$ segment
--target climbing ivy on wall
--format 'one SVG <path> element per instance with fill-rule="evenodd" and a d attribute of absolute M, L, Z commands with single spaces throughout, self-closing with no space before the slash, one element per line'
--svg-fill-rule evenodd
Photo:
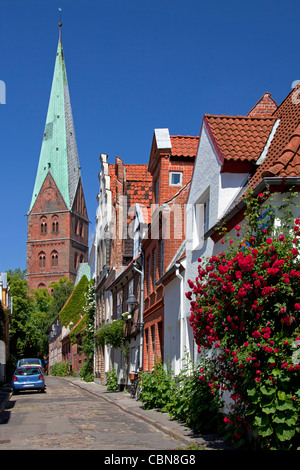
<path fill-rule="evenodd" d="M 85 294 L 87 290 L 88 286 L 88 279 L 84 274 L 76 286 L 73 292 L 59 314 L 60 321 L 63 326 L 72 328 L 81 318 L 84 313 L 84 308 L 86 304 L 86 299 Z"/>

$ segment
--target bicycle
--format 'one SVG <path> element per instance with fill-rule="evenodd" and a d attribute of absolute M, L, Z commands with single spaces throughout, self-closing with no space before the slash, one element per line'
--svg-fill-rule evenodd
<path fill-rule="evenodd" d="M 132 380 L 131 384 L 130 393 L 130 397 L 135 399 L 138 400 L 141 392 L 142 388 L 140 373 L 138 372 L 134 372 L 130 374 L 130 379 Z"/>

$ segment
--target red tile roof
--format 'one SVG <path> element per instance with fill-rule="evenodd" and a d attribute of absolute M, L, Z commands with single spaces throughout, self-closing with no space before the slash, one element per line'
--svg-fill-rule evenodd
<path fill-rule="evenodd" d="M 300 177 L 300 123 L 291 136 L 289 142 L 279 157 L 275 159 L 274 164 L 267 169 L 263 172 L 263 176 L 267 176 L 296 177 Z"/>
<path fill-rule="evenodd" d="M 172 147 L 170 152 L 171 156 L 186 157 L 196 157 L 197 151 L 198 150 L 199 136 L 187 136 L 178 135 L 174 136 L 170 136 L 171 142 Z"/>
<path fill-rule="evenodd" d="M 229 116 L 225 115 L 215 116 L 206 114 L 204 117 L 204 123 L 207 129 L 218 156 L 222 163 L 226 160 L 255 162 L 258 159 L 266 144 L 270 133 L 276 120 L 274 117 L 261 118 L 257 118 L 241 116 Z"/>
<path fill-rule="evenodd" d="M 227 213 L 227 222 L 230 227 L 230 219 L 229 212 L 234 219 L 236 212 L 232 210 L 238 205 L 248 192 L 249 188 L 253 190 L 262 182 L 264 177 L 278 177 L 284 179 L 288 177 L 295 177 L 300 178 L 300 84 L 295 89 L 291 91 L 281 104 L 272 114 L 273 121 L 276 120 L 276 127 L 274 127 L 274 135 L 271 134 L 265 156 L 262 162 L 258 165 L 256 170 L 242 196 L 237 200 L 234 203 Z M 213 234 L 214 226 L 211 230 Z"/>
<path fill-rule="evenodd" d="M 125 166 L 124 164 L 126 171 L 126 180 L 137 181 L 152 181 L 152 177 L 148 171 L 148 165 L 146 164 L 126 164 Z"/>
<path fill-rule="evenodd" d="M 290 92 L 290 93 L 274 113 L 274 117 L 280 120 L 278 127 L 272 140 L 265 159 L 259 167 L 250 182 L 250 186 L 254 187 L 265 177 L 300 177 L 300 152 L 299 148 L 300 144 L 300 102 L 299 98 L 300 90 L 300 85 Z"/>

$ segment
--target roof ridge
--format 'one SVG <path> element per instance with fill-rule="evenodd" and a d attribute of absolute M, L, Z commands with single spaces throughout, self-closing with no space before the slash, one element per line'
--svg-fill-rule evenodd
<path fill-rule="evenodd" d="M 258 116 L 238 115 L 224 115 L 226 114 L 216 115 L 204 113 L 204 117 L 211 118 L 221 118 L 236 119 L 255 120 L 273 120 L 278 119 L 274 116 Z"/>
<path fill-rule="evenodd" d="M 175 135 L 170 135 L 171 139 L 172 137 L 174 138 L 178 137 L 185 138 L 194 138 L 199 139 L 199 136 L 186 135 L 178 134 L 173 134 Z"/>

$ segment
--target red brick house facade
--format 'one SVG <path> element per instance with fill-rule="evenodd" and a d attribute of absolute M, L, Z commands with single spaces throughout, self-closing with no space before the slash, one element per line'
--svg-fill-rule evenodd
<path fill-rule="evenodd" d="M 151 372 L 156 360 L 164 360 L 164 285 L 158 282 L 165 272 L 185 237 L 185 205 L 188 196 L 198 144 L 198 137 L 184 136 L 170 136 L 167 128 L 155 130 L 149 162 L 149 170 L 153 177 L 152 219 L 146 236 L 142 243 L 145 263 L 144 302 L 144 338 L 143 369 Z"/>
<path fill-rule="evenodd" d="M 95 241 L 96 266 L 95 270 L 96 278 L 95 286 L 96 302 L 96 314 L 95 323 L 96 333 L 104 324 L 121 317 L 116 314 L 115 304 L 109 292 L 109 287 L 116 278 L 119 271 L 133 260 L 134 241 L 129 232 L 129 228 L 134 216 L 134 211 L 129 211 L 137 202 L 148 209 L 152 198 L 152 178 L 145 164 L 125 164 L 120 157 L 115 157 L 115 164 L 108 164 L 106 155 L 102 153 L 100 157 L 101 169 L 99 177 L 98 209 L 96 219 L 97 223 Z M 95 345 L 95 379 L 105 383 L 105 374 L 110 368 L 112 358 L 106 346 Z"/>

